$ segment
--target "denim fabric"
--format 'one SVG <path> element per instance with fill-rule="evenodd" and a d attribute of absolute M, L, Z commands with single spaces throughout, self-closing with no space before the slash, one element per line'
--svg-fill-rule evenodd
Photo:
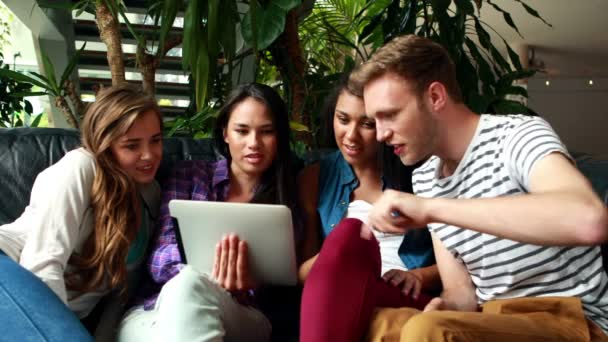
<path fill-rule="evenodd" d="M 339 222 L 343 219 L 346 214 L 352 192 L 358 187 L 359 182 L 350 166 L 343 157 L 339 150 L 328 154 L 320 160 L 319 189 L 319 200 L 317 210 L 321 220 L 323 237 L 327 236 Z M 408 269 L 420 268 L 434 264 L 435 262 L 430 235 L 427 229 L 416 229 L 408 231 L 404 236 L 404 239 L 399 249 L 399 255 L 402 260 Z"/>
<path fill-rule="evenodd" d="M 93 339 L 74 313 L 55 295 L 49 287 L 37 277 L 22 267 L 0 251 L 0 332 L 1 330 L 0 341 L 93 341 Z"/>

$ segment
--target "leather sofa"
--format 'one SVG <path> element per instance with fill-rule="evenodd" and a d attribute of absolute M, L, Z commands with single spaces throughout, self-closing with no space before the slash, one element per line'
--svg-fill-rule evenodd
<path fill-rule="evenodd" d="M 47 128 L 13 128 L 11 129 L 0 129 L 0 225 L 14 220 L 21 214 L 28 203 L 32 185 L 37 174 L 60 159 L 66 152 L 80 145 L 78 130 Z M 269 306 L 263 309 L 273 322 L 275 340 L 294 340 L 293 334 L 297 334 L 298 318 L 299 290 L 282 288 L 267 292 Z M 190 138 L 166 138 L 164 142 L 163 160 L 157 178 L 161 179 L 165 177 L 172 164 L 179 160 L 214 160 L 218 157 L 214 151 L 210 139 L 195 140 Z M 608 204 L 608 160 L 598 160 L 582 154 L 575 154 L 578 168 L 590 179 L 597 194 Z M 604 267 L 608 270 L 608 245 L 603 245 Z M 293 303 L 288 307 L 281 306 L 288 302 Z M 314 157 L 308 156 L 307 161 L 314 160 Z"/>
<path fill-rule="evenodd" d="M 71 129 L 45 128 L 13 128 L 9 129 L 0 129 L 0 225 L 11 222 L 20 216 L 29 202 L 30 192 L 37 174 L 60 159 L 68 151 L 80 145 L 79 131 Z M 299 321 L 299 300 L 300 288 L 282 287 L 275 287 L 259 291 L 262 298 L 260 304 L 261 308 L 270 319 L 273 324 L 273 341 L 297 341 L 297 332 Z M 156 178 L 160 180 L 166 177 L 172 165 L 178 160 L 214 160 L 218 158 L 210 139 L 172 138 L 166 138 L 163 143 L 163 159 Z M 104 308 L 96 308 L 91 315 L 93 319 L 88 318 L 83 322 L 92 332 L 97 324 L 96 320 L 101 314 Z"/>

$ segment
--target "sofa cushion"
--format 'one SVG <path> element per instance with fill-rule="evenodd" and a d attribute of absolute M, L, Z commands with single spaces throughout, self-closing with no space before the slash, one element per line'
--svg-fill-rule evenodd
<path fill-rule="evenodd" d="M 28 202 L 33 183 L 38 173 L 59 160 L 67 152 L 80 144 L 79 133 L 75 130 L 47 128 L 43 129 L 31 128 L 21 128 L 17 129 L 0 129 L 0 224 L 11 222 L 20 216 Z"/>
<path fill-rule="evenodd" d="M 32 186 L 37 174 L 60 159 L 68 151 L 80 145 L 79 131 L 71 129 L 47 128 L 15 128 L 7 129 L 1 128 L 0 136 L 0 224 L 12 222 L 20 215 L 28 204 Z M 220 156 L 214 151 L 211 139 L 204 139 L 196 140 L 191 138 L 177 137 L 164 139 L 163 159 L 156 178 L 162 181 L 166 177 L 172 165 L 178 160 L 215 160 Z M 591 182 L 595 191 L 608 204 L 608 161 L 592 157 L 588 155 L 573 153 L 578 167 L 581 171 Z M 603 248 L 604 260 L 604 267 L 608 269 L 608 244 L 604 244 Z M 305 162 L 318 159 L 317 153 L 304 158 Z M 295 162 L 300 166 L 300 159 L 294 158 Z"/>
<path fill-rule="evenodd" d="M 0 130 L 0 225 L 14 221 L 22 213 L 29 202 L 29 198 L 34 181 L 38 173 L 58 161 L 66 152 L 80 146 L 79 131 L 68 129 L 40 128 L 14 128 Z M 298 307 L 299 297 L 296 288 L 270 291 L 264 302 L 268 301 L 264 308 L 275 327 L 273 334 L 273 340 L 280 341 L 297 341 Z M 191 138 L 177 137 L 163 139 L 163 159 L 156 178 L 160 181 L 167 176 L 172 166 L 176 161 L 185 160 L 217 160 L 220 156 L 214 150 L 211 139 L 205 139 L 195 140 Z M 92 315 L 88 321 L 92 330 L 97 325 L 99 316 L 106 310 L 102 305 L 94 311 L 99 315 Z M 300 164 L 296 157 L 294 163 Z"/>
<path fill-rule="evenodd" d="M 45 128 L 14 128 L 10 129 L 0 129 L 0 195 L 0 224 L 12 222 L 22 213 L 29 202 L 29 198 L 34 181 L 38 173 L 60 160 L 66 152 L 80 146 L 79 131 L 71 129 Z M 178 160 L 214 160 L 219 157 L 214 151 L 212 141 L 208 139 L 195 140 L 191 138 L 174 138 L 166 138 L 163 143 L 163 159 L 156 178 L 160 180 L 166 177 L 172 165 Z"/>

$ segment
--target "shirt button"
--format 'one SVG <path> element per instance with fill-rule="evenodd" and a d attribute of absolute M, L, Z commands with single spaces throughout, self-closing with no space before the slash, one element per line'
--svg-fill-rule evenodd
<path fill-rule="evenodd" d="M 333 228 L 335 225 L 336 224 L 332 224 L 329 226 Z"/>
<path fill-rule="evenodd" d="M 346 203 L 347 202 L 343 201 L 340 203 L 342 206 L 346 205 Z"/>

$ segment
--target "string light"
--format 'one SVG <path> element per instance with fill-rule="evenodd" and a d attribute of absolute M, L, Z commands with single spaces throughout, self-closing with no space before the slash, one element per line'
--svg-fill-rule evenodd
<path fill-rule="evenodd" d="M 548 80 L 546 80 L 545 83 L 546 86 L 550 86 L 550 81 Z"/>
<path fill-rule="evenodd" d="M 589 86 L 593 86 L 594 83 L 592 79 L 591 78 L 588 82 Z"/>

